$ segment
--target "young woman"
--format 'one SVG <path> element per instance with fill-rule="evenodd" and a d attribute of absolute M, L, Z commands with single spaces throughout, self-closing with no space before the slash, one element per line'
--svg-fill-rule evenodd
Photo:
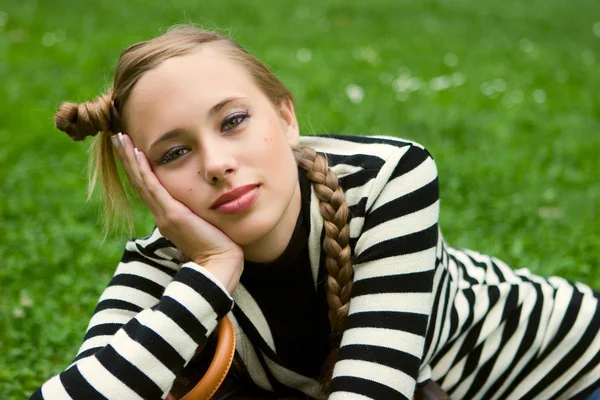
<path fill-rule="evenodd" d="M 453 249 L 443 241 L 438 224 L 438 182 L 435 164 L 427 150 L 413 142 L 389 137 L 299 136 L 291 92 L 259 61 L 226 37 L 194 28 L 180 28 L 126 49 L 119 61 L 112 90 L 85 104 L 63 103 L 55 117 L 57 127 L 78 141 L 94 135 L 92 187 L 98 178 L 103 182 L 108 218 L 114 218 L 126 203 L 114 160 L 117 154 L 131 183 L 155 217 L 157 227 L 146 238 L 129 241 L 115 275 L 101 297 L 74 363 L 57 376 L 51 378 L 33 395 L 33 399 L 165 399 L 174 382 L 223 316 L 227 315 L 235 325 L 239 374 L 264 391 L 322 399 L 412 399 L 417 387 L 433 379 L 455 399 L 583 399 L 600 386 L 600 313 L 597 293 L 584 284 L 573 284 L 559 278 L 543 279 L 524 269 L 515 271 L 497 259 L 471 251 Z"/>

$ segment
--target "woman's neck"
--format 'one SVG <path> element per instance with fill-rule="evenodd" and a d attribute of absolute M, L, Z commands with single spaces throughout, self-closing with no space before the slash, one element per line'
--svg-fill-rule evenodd
<path fill-rule="evenodd" d="M 293 196 L 287 208 L 279 222 L 274 227 L 274 228 L 258 240 L 250 244 L 243 246 L 244 258 L 249 261 L 261 263 L 267 263 L 276 260 L 286 249 L 292 237 L 297 220 L 301 211 L 301 195 L 300 186 L 298 182 Z"/>

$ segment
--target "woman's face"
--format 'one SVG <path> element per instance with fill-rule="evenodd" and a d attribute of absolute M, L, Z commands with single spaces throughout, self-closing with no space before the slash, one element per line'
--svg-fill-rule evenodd
<path fill-rule="evenodd" d="M 242 247 L 255 245 L 270 236 L 284 235 L 289 239 L 300 209 L 300 196 L 296 164 L 290 147 L 298 143 L 298 127 L 291 101 L 284 101 L 281 106 L 274 106 L 257 85 L 246 70 L 231 60 L 215 45 L 204 45 L 195 53 L 166 60 L 156 68 L 144 74 L 133 90 L 123 113 L 129 134 L 138 149 L 146 154 L 157 177 L 173 198 L 184 204 L 196 214 L 221 230 Z M 248 193 L 237 200 L 215 207 L 215 203 L 220 196 L 236 189 Z"/>

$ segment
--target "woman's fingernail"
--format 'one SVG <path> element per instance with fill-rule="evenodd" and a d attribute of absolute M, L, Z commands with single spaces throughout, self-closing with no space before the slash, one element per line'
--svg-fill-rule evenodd
<path fill-rule="evenodd" d="M 124 139 L 122 133 L 118 133 L 118 136 L 119 142 L 122 148 L 124 148 Z"/>
<path fill-rule="evenodd" d="M 112 137 L 111 135 L 111 141 L 115 149 L 117 149 L 119 145 L 118 140 L 116 136 L 117 135 L 113 135 Z"/>
<path fill-rule="evenodd" d="M 139 152 L 137 148 L 134 148 L 134 150 L 135 156 L 137 161 L 139 162 Z"/>

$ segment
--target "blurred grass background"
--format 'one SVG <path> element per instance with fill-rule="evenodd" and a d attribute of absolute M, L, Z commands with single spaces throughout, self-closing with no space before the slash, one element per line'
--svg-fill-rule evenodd
<path fill-rule="evenodd" d="M 217 0 L 126 1 L 10 0 L 0 5 L 0 261 L 0 399 L 23 399 L 50 376 L 65 368 L 75 355 L 94 305 L 118 262 L 125 238 L 113 237 L 103 244 L 98 220 L 99 202 L 85 203 L 87 144 L 76 144 L 54 129 L 52 121 L 55 109 L 62 100 L 85 101 L 109 86 L 118 55 L 127 45 L 160 34 L 173 24 L 190 22 L 229 30 L 233 37 L 266 62 L 295 93 L 302 133 L 387 134 L 416 140 L 430 149 L 439 165 L 442 199 L 442 228 L 449 243 L 496 255 L 515 267 L 525 266 L 542 275 L 558 274 L 600 288 L 599 167 L 600 135 L 600 3 L 596 0 L 481 0 L 425 0 L 267 1 Z M 139 236 L 146 234 L 153 222 L 140 206 L 135 213 Z"/>

